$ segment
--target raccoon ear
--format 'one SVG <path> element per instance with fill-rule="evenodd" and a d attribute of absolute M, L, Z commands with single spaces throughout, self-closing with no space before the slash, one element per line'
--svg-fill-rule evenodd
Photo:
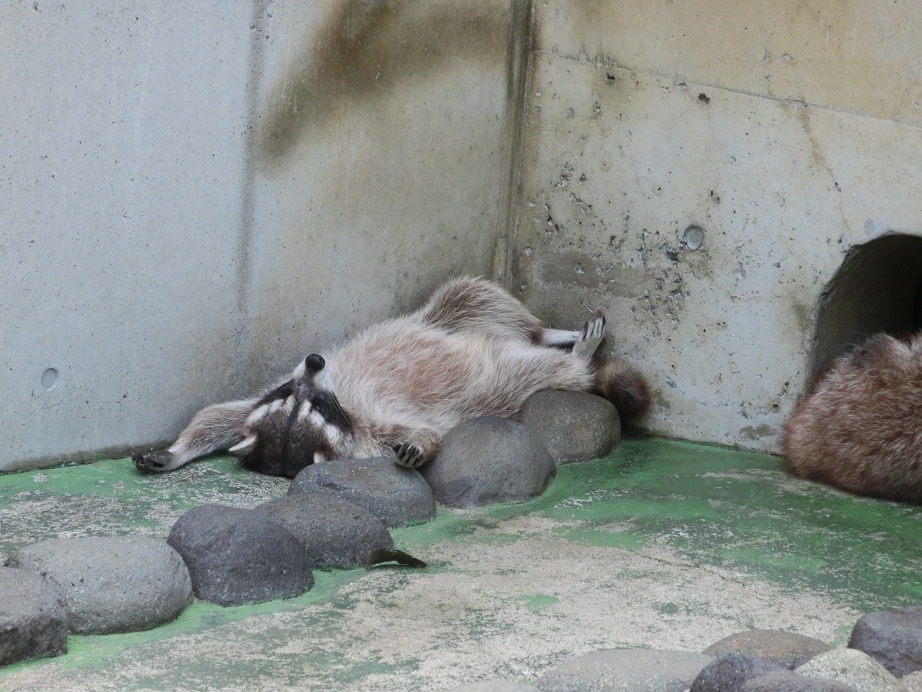
<path fill-rule="evenodd" d="M 257 436 L 254 432 L 237 444 L 227 450 L 228 452 L 236 456 L 241 457 L 248 455 L 254 450 L 257 440 Z"/>
<path fill-rule="evenodd" d="M 325 361 L 319 354 L 310 354 L 305 359 L 305 366 L 307 370 L 316 373 L 321 371 L 325 365 Z"/>

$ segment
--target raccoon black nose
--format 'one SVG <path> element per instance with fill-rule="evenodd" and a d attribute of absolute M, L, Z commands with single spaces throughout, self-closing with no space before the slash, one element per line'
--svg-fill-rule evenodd
<path fill-rule="evenodd" d="M 305 359 L 305 365 L 308 370 L 315 373 L 321 371 L 325 365 L 324 359 L 319 354 L 310 354 Z"/>

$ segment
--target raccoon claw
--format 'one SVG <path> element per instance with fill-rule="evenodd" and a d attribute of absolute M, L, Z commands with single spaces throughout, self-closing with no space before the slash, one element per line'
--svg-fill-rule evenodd
<path fill-rule="evenodd" d="M 400 467 L 414 469 L 423 465 L 426 460 L 421 450 L 415 445 L 406 442 L 394 446 L 395 458 L 395 463 Z"/>
<path fill-rule="evenodd" d="M 604 333 L 607 320 L 601 310 L 597 310 L 589 320 L 585 324 L 581 330 L 579 340 L 582 341 L 601 339 Z"/>
<path fill-rule="evenodd" d="M 168 467 L 173 458 L 173 454 L 167 450 L 146 455 L 137 452 L 132 455 L 132 460 L 136 468 L 142 472 L 159 472 L 169 470 Z"/>
<path fill-rule="evenodd" d="M 577 340 L 573 347 L 573 354 L 580 358 L 590 359 L 597 349 L 603 338 L 607 321 L 605 316 L 601 310 L 597 310 L 581 329 Z"/>

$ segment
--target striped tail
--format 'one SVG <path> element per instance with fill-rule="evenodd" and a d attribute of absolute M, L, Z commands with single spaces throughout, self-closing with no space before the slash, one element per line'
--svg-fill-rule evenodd
<path fill-rule="evenodd" d="M 628 421 L 635 420 L 643 416 L 649 408 L 651 397 L 649 386 L 646 380 L 635 367 L 622 358 L 616 357 L 605 357 L 598 363 L 594 381 L 594 391 L 612 402 L 617 409 L 622 419 Z"/>

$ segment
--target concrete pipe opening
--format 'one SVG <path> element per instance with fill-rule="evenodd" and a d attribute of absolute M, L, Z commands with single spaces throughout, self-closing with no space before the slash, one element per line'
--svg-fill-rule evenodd
<path fill-rule="evenodd" d="M 838 271 L 825 289 L 820 300 L 815 341 L 812 373 L 814 377 L 823 371 L 834 358 L 860 344 L 868 337 L 881 332 L 902 338 L 922 328 L 922 238 L 903 234 L 891 234 L 851 248 Z"/>

